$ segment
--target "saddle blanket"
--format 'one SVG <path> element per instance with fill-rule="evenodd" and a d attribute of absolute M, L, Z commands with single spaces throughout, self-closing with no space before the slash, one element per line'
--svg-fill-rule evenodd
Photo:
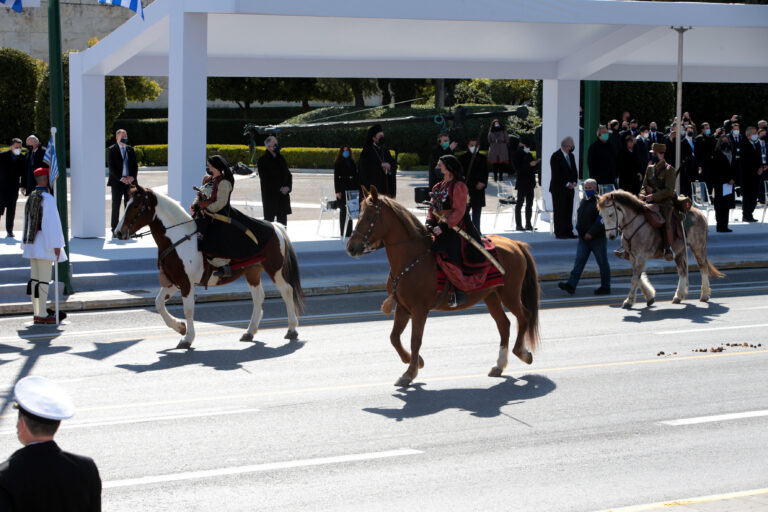
<path fill-rule="evenodd" d="M 473 292 L 487 289 L 503 285 L 503 276 L 493 264 L 487 259 L 479 263 L 472 263 L 465 260 L 462 265 L 457 265 L 438 256 L 437 260 L 438 266 L 437 271 L 438 291 L 443 291 L 447 281 L 465 292 Z M 492 241 L 487 238 L 482 238 L 484 248 L 498 261 L 496 250 Z"/>

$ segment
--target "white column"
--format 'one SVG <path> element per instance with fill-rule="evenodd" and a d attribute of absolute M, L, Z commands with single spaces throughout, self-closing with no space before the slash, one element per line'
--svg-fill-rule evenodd
<path fill-rule="evenodd" d="M 578 167 L 580 157 L 579 150 L 579 121 L 578 117 L 580 96 L 580 80 L 543 80 L 542 144 L 542 185 L 543 193 L 548 209 L 552 206 L 549 184 L 551 180 L 551 172 L 549 161 L 552 154 L 560 148 L 560 142 L 567 136 L 572 136 L 576 148 L 574 153 Z"/>
<path fill-rule="evenodd" d="M 105 237 L 106 213 L 105 205 L 106 173 L 104 141 L 105 137 L 105 75 L 82 75 L 82 57 L 77 53 L 70 53 L 69 65 L 70 125 L 69 123 L 71 181 L 69 190 L 71 198 L 71 236 L 80 238 Z"/>
<path fill-rule="evenodd" d="M 179 201 L 186 208 L 191 204 L 195 193 L 192 187 L 199 184 L 205 165 L 206 152 L 207 52 L 207 13 L 184 13 L 183 2 L 177 2 L 172 8 L 170 15 L 169 42 L 169 79 L 168 168 L 168 190 L 171 197 Z"/>

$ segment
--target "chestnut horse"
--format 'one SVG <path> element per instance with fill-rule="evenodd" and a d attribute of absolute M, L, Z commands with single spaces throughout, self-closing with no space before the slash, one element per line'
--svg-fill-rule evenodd
<path fill-rule="evenodd" d="M 655 290 L 648 279 L 644 269 L 649 258 L 660 257 L 662 245 L 661 229 L 652 226 L 642 213 L 646 205 L 634 195 L 622 190 L 617 190 L 599 197 L 598 206 L 608 238 L 612 240 L 616 239 L 620 229 L 622 244 L 632 264 L 632 279 L 629 293 L 623 304 L 624 309 L 629 309 L 635 304 L 638 286 L 646 299 L 647 306 L 651 306 L 655 301 Z M 719 278 L 725 276 L 708 260 L 707 253 L 708 223 L 704 213 L 692 207 L 688 213 L 692 221 L 691 225 L 685 228 L 685 239 L 676 239 L 673 247 L 675 264 L 679 275 L 678 285 L 672 303 L 680 303 L 688 293 L 689 279 L 687 255 L 687 247 L 691 248 L 701 274 L 701 290 L 700 301 L 707 302 L 711 296 L 710 276 Z"/>
<path fill-rule="evenodd" d="M 156 308 L 167 325 L 184 336 L 176 347 L 180 349 L 189 349 L 195 337 L 194 324 L 194 287 L 201 284 L 204 274 L 204 256 L 197 248 L 196 225 L 194 220 L 179 203 L 160 193 L 138 186 L 132 188 L 131 197 L 125 208 L 125 212 L 115 231 L 115 236 L 120 239 L 128 239 L 144 226 L 148 226 L 158 248 L 159 279 L 162 287 L 155 299 Z M 297 339 L 298 315 L 303 311 L 304 304 L 296 255 L 284 227 L 278 223 L 272 223 L 276 236 L 262 249 L 264 258 L 258 263 L 240 268 L 233 268 L 231 277 L 222 278 L 211 275 L 206 286 L 216 286 L 226 284 L 245 276 L 253 302 L 253 312 L 246 333 L 242 335 L 241 341 L 252 341 L 262 316 L 262 306 L 265 296 L 261 281 L 261 272 L 266 271 L 278 289 L 286 305 L 289 327 L 285 339 Z M 177 290 L 181 291 L 185 322 L 179 321 L 168 313 L 165 303 Z"/>
<path fill-rule="evenodd" d="M 426 320 L 430 310 L 455 311 L 466 309 L 483 300 L 496 323 L 501 339 L 497 362 L 488 376 L 500 376 L 507 365 L 510 323 L 504 310 L 504 306 L 517 318 L 517 336 L 512 352 L 526 364 L 532 364 L 532 354 L 539 340 L 538 329 L 539 289 L 536 266 L 526 244 L 498 236 L 490 236 L 495 245 L 498 260 L 505 270 L 502 286 L 467 293 L 467 302 L 460 307 L 452 308 L 448 307 L 448 287 L 439 293 L 437 279 L 437 262 L 430 250 L 432 240 L 424 225 L 404 207 L 392 199 L 380 195 L 374 185 L 369 192 L 364 188 L 359 221 L 346 246 L 349 256 L 357 257 L 383 247 L 386 251 L 391 268 L 387 286 L 389 296 L 382 308 L 388 314 L 393 298 L 396 303 L 393 327 L 389 338 L 402 361 L 409 367 L 394 385 L 409 386 L 425 363 L 419 354 Z M 399 337 L 411 319 L 411 353 L 404 349 Z"/>

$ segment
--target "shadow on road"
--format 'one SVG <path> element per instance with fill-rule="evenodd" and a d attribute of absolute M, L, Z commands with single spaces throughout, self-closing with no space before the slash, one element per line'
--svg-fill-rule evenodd
<path fill-rule="evenodd" d="M 696 324 L 706 324 L 718 317 L 727 313 L 731 308 L 713 302 L 701 303 L 697 301 L 694 303 L 687 302 L 680 305 L 671 304 L 662 308 L 652 307 L 649 308 L 642 305 L 642 309 L 628 311 L 623 320 L 624 322 L 639 323 L 658 321 L 670 319 L 687 319 Z"/>
<path fill-rule="evenodd" d="M 450 409 L 456 409 L 469 412 L 473 416 L 484 418 L 496 417 L 502 415 L 501 407 L 546 395 L 556 389 L 556 384 L 548 378 L 540 375 L 530 374 L 517 379 L 507 376 L 502 377 L 502 382 L 487 389 L 467 388 L 436 390 L 425 390 L 423 384 L 417 384 L 410 388 L 393 395 L 404 402 L 404 406 L 400 409 L 376 408 L 365 408 L 362 410 L 400 421 L 404 419 L 421 417 L 435 414 Z"/>
<path fill-rule="evenodd" d="M 192 365 L 199 365 L 217 370 L 234 370 L 241 369 L 244 363 L 281 357 L 289 355 L 304 347 L 305 342 L 293 340 L 279 347 L 269 347 L 261 342 L 256 342 L 244 349 L 195 350 L 183 351 L 168 349 L 157 352 L 162 356 L 155 362 L 147 365 L 137 364 L 121 364 L 116 367 L 139 373 L 150 371 L 164 370 Z"/>

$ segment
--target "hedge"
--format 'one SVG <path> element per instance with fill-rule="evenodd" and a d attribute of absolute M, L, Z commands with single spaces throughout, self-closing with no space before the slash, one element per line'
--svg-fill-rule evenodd
<path fill-rule="evenodd" d="M 335 148 L 291 148 L 281 148 L 281 153 L 285 158 L 290 168 L 307 168 L 332 169 L 338 152 Z M 252 159 L 247 145 L 226 145 L 208 144 L 206 148 L 207 155 L 218 154 L 223 156 L 230 165 L 234 165 L 239 161 L 249 165 Z M 133 146 L 140 166 L 167 166 L 167 145 L 139 145 Z M 418 155 L 402 153 L 397 156 L 397 161 L 404 165 L 400 169 L 406 170 L 418 164 Z M 265 152 L 265 147 L 257 147 L 254 159 L 254 164 Z M 359 160 L 361 148 L 351 148 L 352 156 L 355 160 Z"/>
<path fill-rule="evenodd" d="M 119 119 L 113 123 L 112 134 L 120 127 L 128 131 L 130 140 L 133 145 L 167 144 L 168 138 L 168 118 L 151 118 L 147 119 Z M 207 123 L 207 144 L 230 144 L 239 142 L 248 143 L 248 138 L 243 133 L 245 125 L 254 121 L 242 118 L 236 119 L 218 119 L 208 118 Z M 264 124 L 279 124 L 284 119 L 278 118 L 258 121 Z"/>

